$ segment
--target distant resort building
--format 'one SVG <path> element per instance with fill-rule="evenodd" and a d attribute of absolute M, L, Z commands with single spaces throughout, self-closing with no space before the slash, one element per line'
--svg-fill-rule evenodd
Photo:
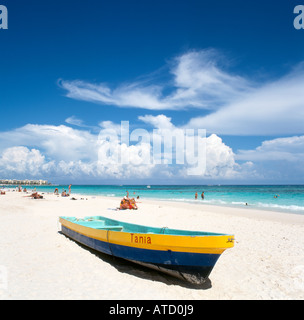
<path fill-rule="evenodd" d="M 7 179 L 1 180 L 0 178 L 0 185 L 49 185 L 48 181 L 46 180 L 21 180 L 11 179 Z"/>

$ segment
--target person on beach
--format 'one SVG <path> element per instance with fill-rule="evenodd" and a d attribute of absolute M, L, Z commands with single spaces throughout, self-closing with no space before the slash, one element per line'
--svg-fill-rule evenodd
<path fill-rule="evenodd" d="M 203 201 L 204 199 L 204 192 L 202 192 L 201 197 Z"/>
<path fill-rule="evenodd" d="M 69 196 L 71 193 L 71 188 L 72 184 L 70 184 L 68 188 L 69 188 Z"/>
<path fill-rule="evenodd" d="M 70 195 L 66 193 L 66 190 L 64 190 L 61 195 L 63 197 L 67 197 Z"/>
<path fill-rule="evenodd" d="M 197 191 L 195 194 L 195 199 L 197 199 L 198 195 Z"/>
<path fill-rule="evenodd" d="M 121 201 L 119 209 L 121 210 L 125 210 L 128 209 L 133 210 L 131 209 L 137 210 L 138 208 L 136 204 L 136 202 L 134 198 L 130 199 L 125 196 Z"/>
<path fill-rule="evenodd" d="M 129 208 L 129 202 L 127 198 L 125 197 L 121 200 L 120 207 L 119 209 L 121 210 L 125 210 Z"/>
<path fill-rule="evenodd" d="M 1 195 L 5 195 L 6 194 L 5 191 L 1 190 L 1 194 L 0 192 Z"/>
<path fill-rule="evenodd" d="M 37 192 L 33 194 L 30 196 L 34 199 L 43 199 L 43 196 L 39 194 Z"/>
<path fill-rule="evenodd" d="M 54 193 L 55 195 L 59 195 L 59 191 L 58 188 L 55 188 Z"/>
<path fill-rule="evenodd" d="M 33 199 L 43 199 L 43 196 L 39 194 L 37 193 L 39 192 L 35 192 L 33 193 L 29 196 L 25 196 L 25 197 L 29 197 Z"/>
<path fill-rule="evenodd" d="M 130 204 L 129 208 L 132 209 L 137 210 L 138 208 L 136 204 L 136 202 L 134 198 L 133 198 L 129 201 Z"/>

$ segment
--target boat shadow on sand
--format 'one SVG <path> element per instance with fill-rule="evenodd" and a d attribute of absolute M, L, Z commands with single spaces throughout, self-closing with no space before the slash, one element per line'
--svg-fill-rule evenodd
<path fill-rule="evenodd" d="M 119 272 L 128 274 L 142 279 L 161 282 L 167 285 L 178 285 L 190 289 L 203 290 L 210 289 L 212 286 L 211 280 L 209 278 L 202 284 L 195 284 L 189 283 L 183 280 L 149 268 L 124 259 L 105 254 L 95 250 L 80 243 L 67 236 L 60 231 L 57 232 L 64 236 L 68 239 L 72 241 L 83 249 L 88 251 L 96 256 L 105 262 L 116 268 Z"/>

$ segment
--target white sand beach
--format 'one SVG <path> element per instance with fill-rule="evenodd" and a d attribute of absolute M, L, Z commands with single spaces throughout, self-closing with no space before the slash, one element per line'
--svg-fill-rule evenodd
<path fill-rule="evenodd" d="M 24 193 L 8 192 L 0 197 L 0 299 L 99 299 L 104 300 L 113 299 L 118 300 L 129 299 L 133 300 L 146 299 L 196 300 L 209 299 L 304 299 L 304 215 L 255 210 L 248 207 L 240 208 L 233 208 L 159 201 L 140 199 L 138 211 L 114 211 L 121 200 L 117 198 L 74 195 L 76 201 L 51 194 L 44 194 L 44 199 L 37 200 L 26 197 Z M 101 215 L 115 219 L 138 224 L 161 227 L 229 233 L 234 234 L 236 239 L 235 246 L 222 254 L 205 285 L 197 287 L 166 275 L 140 266 L 104 255 L 99 256 L 61 234 L 58 216 L 72 216 L 83 217 L 89 215 Z"/>

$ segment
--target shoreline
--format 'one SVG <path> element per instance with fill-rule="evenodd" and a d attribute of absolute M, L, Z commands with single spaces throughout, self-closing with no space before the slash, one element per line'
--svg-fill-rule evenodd
<path fill-rule="evenodd" d="M 196 209 L 206 210 L 212 212 L 220 213 L 221 210 L 229 214 L 232 214 L 238 216 L 244 216 L 244 212 L 246 212 L 246 217 L 263 218 L 274 221 L 284 220 L 285 221 L 291 221 L 300 223 L 304 223 L 304 214 L 296 213 L 288 211 L 278 211 L 269 209 L 262 209 L 251 206 L 250 205 L 241 207 L 242 206 L 234 206 L 227 204 L 223 205 L 204 203 L 204 201 L 200 200 L 196 204 L 193 199 L 193 201 L 181 201 L 177 199 L 170 199 L 144 198 L 140 198 L 138 203 L 141 203 L 141 201 L 152 204 L 163 204 L 175 207 L 191 208 Z M 89 195 L 73 194 L 72 192 L 72 197 L 77 196 L 81 198 L 88 198 L 86 197 L 105 199 L 113 199 L 119 204 L 122 198 L 122 197 L 113 196 L 95 195 Z"/>
<path fill-rule="evenodd" d="M 0 266 L 7 271 L 7 282 L 5 290 L 0 284 L 0 299 L 63 299 L 140 300 L 192 300 L 215 299 L 304 299 L 304 216 L 295 214 L 265 211 L 246 208 L 234 208 L 209 205 L 198 206 L 194 204 L 181 203 L 169 201 L 156 201 L 148 199 L 139 199 L 138 210 L 114 210 L 120 205 L 120 197 L 89 196 L 72 193 L 76 200 L 45 193 L 43 199 L 31 199 L 19 192 L 9 192 L 0 197 Z M 222 254 L 210 275 L 205 287 L 194 287 L 176 279 L 155 271 L 124 261 L 117 260 L 105 255 L 98 255 L 59 233 L 58 216 L 84 216 L 99 215 L 122 221 L 143 225 L 188 230 L 197 230 L 231 234 L 235 234 L 235 246 Z"/>
<path fill-rule="evenodd" d="M 200 202 L 195 203 L 196 200 L 183 201 L 172 199 L 166 200 L 168 199 L 152 199 L 151 197 L 151 201 L 162 201 L 170 203 L 178 203 L 190 205 L 200 205 L 208 207 L 215 207 L 219 209 L 222 208 L 228 208 L 237 210 L 247 210 L 260 211 L 266 214 L 267 216 L 267 213 L 284 214 L 300 216 L 304 216 L 303 213 L 299 213 L 292 211 L 277 210 L 273 208 L 265 209 L 267 208 L 261 208 L 250 204 L 241 206 L 242 205 L 235 205 L 227 203 L 225 204 L 216 204 L 203 202 L 206 200 L 197 200 Z"/>
<path fill-rule="evenodd" d="M 139 193 L 141 199 L 156 201 L 168 201 L 191 204 L 202 205 L 213 205 L 221 207 L 242 208 L 248 208 L 257 210 L 286 213 L 300 215 L 304 215 L 304 204 L 296 202 L 290 203 L 284 204 L 284 202 L 280 202 L 273 203 L 269 197 L 267 202 L 255 199 L 236 199 L 234 194 L 229 202 L 227 198 L 223 200 L 212 197 L 212 195 L 205 195 L 205 199 L 203 200 L 198 197 L 198 199 L 183 197 L 175 197 L 168 194 L 164 197 L 164 195 L 157 195 L 153 193 L 160 190 L 152 190 L 152 193 L 145 194 L 146 189 L 140 190 L 132 189 L 132 187 L 145 187 L 141 185 L 136 185 L 132 186 L 126 186 L 126 189 L 134 190 Z M 82 193 L 86 196 L 102 196 L 106 197 L 115 196 L 119 193 L 121 194 L 121 199 L 125 194 L 125 188 L 118 190 L 110 190 L 106 192 L 102 189 L 97 191 L 94 189 L 90 190 L 90 188 L 82 190 L 82 185 L 74 185 L 72 188 L 72 194 Z M 68 188 L 68 186 L 63 185 L 59 186 L 31 186 L 39 191 L 39 192 L 52 193 L 55 187 L 58 188 L 63 187 Z M 189 194 L 189 191 L 176 191 L 172 190 L 173 194 L 177 192 Z M 108 187 L 101 185 L 92 186 L 89 187 Z M 246 187 L 257 187 L 254 185 L 243 185 Z M 256 185 L 259 187 L 266 187 L 269 185 Z M 234 185 L 231 187 L 242 187 L 242 185 Z M 283 187 L 291 187 L 288 185 L 277 185 Z M 14 190 L 14 188 L 9 188 L 6 190 Z M 230 188 L 230 185 L 225 186 Z M 294 185 L 299 186 L 304 186 L 304 185 Z M 224 194 L 228 191 L 223 191 Z M 84 185 L 85 188 L 89 186 Z M 116 186 L 109 186 L 115 188 Z M 210 187 L 209 185 L 204 187 Z M 194 192 L 192 189 L 191 193 Z M 140 194 L 141 192 L 145 193 Z"/>
<path fill-rule="evenodd" d="M 171 199 L 169 200 L 165 199 L 147 198 L 142 198 L 136 203 L 141 203 L 143 201 L 152 205 L 159 204 L 157 205 L 163 204 L 168 206 L 177 207 L 199 209 L 208 211 L 216 213 L 221 213 L 223 210 L 222 214 L 232 214 L 238 216 L 257 218 L 263 218 L 274 221 L 278 221 L 283 220 L 296 222 L 300 223 L 304 223 L 304 215 L 296 213 L 285 211 L 265 210 L 254 207 L 248 206 L 241 207 L 237 206 L 223 205 L 204 203 L 199 199 L 200 203 L 196 203 Z M 122 198 L 114 196 L 94 195 L 90 195 L 72 194 L 72 196 L 84 197 L 99 198 L 104 200 L 109 199 L 113 199 L 119 204 Z M 244 211 L 246 213 L 244 216 Z"/>

